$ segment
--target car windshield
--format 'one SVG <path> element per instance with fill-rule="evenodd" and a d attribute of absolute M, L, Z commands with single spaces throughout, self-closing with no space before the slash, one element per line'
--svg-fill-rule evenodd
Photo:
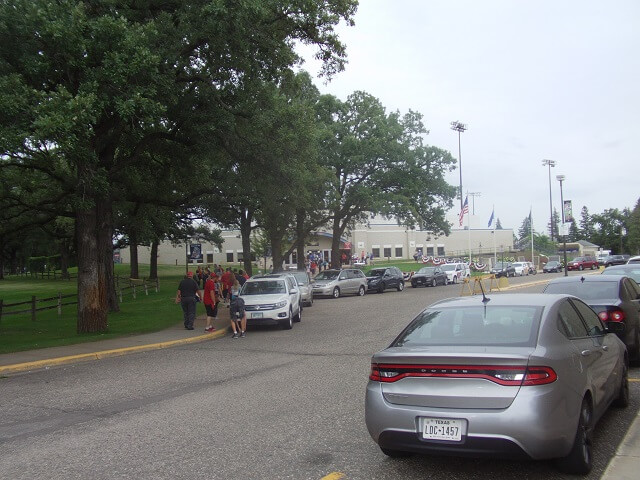
<path fill-rule="evenodd" d="M 501 262 L 496 262 L 495 266 L 493 267 L 499 269 L 505 268 L 503 267 L 506 266 L 506 264 L 504 264 Z"/>
<path fill-rule="evenodd" d="M 391 347 L 449 345 L 454 346 L 475 345 L 486 346 L 531 346 L 535 345 L 542 308 L 533 306 L 487 306 L 456 308 L 428 309 L 415 318 L 393 343 Z"/>
<path fill-rule="evenodd" d="M 326 270 L 324 271 L 319 273 L 315 278 L 317 280 L 332 280 L 337 278 L 339 274 L 339 271 L 331 270 Z"/>
<path fill-rule="evenodd" d="M 446 264 L 442 266 L 441 265 L 441 269 L 445 271 L 454 271 L 456 267 L 456 265 L 454 264 Z"/>
<path fill-rule="evenodd" d="M 307 273 L 303 272 L 293 272 L 293 275 L 296 279 L 298 284 L 300 285 L 304 285 L 308 284 L 309 279 Z"/>
<path fill-rule="evenodd" d="M 573 259 L 572 262 L 578 262 L 586 260 L 583 258 L 585 257 L 577 257 Z"/>
<path fill-rule="evenodd" d="M 373 277 L 379 276 L 383 276 L 385 272 L 385 269 L 374 269 L 369 272 L 368 276 Z"/>
<path fill-rule="evenodd" d="M 246 282 L 243 286 L 240 292 L 240 295 L 254 295 L 277 294 L 282 294 L 286 293 L 285 281 L 281 280 L 270 280 L 266 281 L 260 281 Z"/>
<path fill-rule="evenodd" d="M 635 265 L 628 265 L 620 266 L 623 268 L 611 267 L 606 269 L 601 273 L 604 275 L 623 275 L 627 276 L 631 278 L 635 281 L 640 284 L 640 263 Z"/>
<path fill-rule="evenodd" d="M 550 283 L 543 292 L 546 293 L 560 293 L 573 295 L 589 303 L 590 300 L 598 300 L 609 299 L 613 300 L 618 298 L 618 281 L 607 281 L 585 282 L 575 281 L 577 282 L 566 282 Z"/>
<path fill-rule="evenodd" d="M 423 267 L 416 273 L 422 274 L 426 274 L 431 275 L 435 273 L 435 267 Z"/>
<path fill-rule="evenodd" d="M 559 262 L 555 261 L 551 261 L 549 262 L 548 262 L 546 266 L 550 266 L 551 267 L 558 265 L 559 265 Z"/>

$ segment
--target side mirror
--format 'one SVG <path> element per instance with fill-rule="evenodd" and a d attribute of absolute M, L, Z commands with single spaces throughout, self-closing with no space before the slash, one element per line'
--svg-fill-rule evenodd
<path fill-rule="evenodd" d="M 622 322 L 606 322 L 605 324 L 607 333 L 613 333 L 619 335 L 623 334 L 625 330 L 625 324 Z"/>
<path fill-rule="evenodd" d="M 292 294 L 296 294 L 298 293 L 298 289 L 296 288 L 294 288 L 290 290 L 291 295 Z"/>

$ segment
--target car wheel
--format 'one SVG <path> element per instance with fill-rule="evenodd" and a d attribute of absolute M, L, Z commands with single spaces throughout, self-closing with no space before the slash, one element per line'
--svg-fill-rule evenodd
<path fill-rule="evenodd" d="M 303 307 L 302 304 L 299 304 L 299 308 L 298 313 L 294 318 L 295 323 L 296 322 L 300 322 L 302 318 Z"/>
<path fill-rule="evenodd" d="M 592 465 L 592 432 L 593 426 L 592 411 L 590 403 L 587 399 L 584 399 L 581 406 L 579 420 L 577 430 L 572 448 L 568 455 L 558 460 L 558 465 L 560 469 L 566 473 L 585 475 L 591 471 Z"/>
<path fill-rule="evenodd" d="M 458 283 L 458 279 L 457 276 L 453 276 L 453 280 L 452 282 L 453 284 L 457 284 Z"/>
<path fill-rule="evenodd" d="M 381 283 L 377 291 L 379 292 L 377 293 L 384 293 L 384 291 L 386 287 L 387 286 L 383 283 Z"/>
<path fill-rule="evenodd" d="M 621 378 L 621 382 L 617 397 L 616 398 L 613 403 L 614 406 L 620 408 L 627 408 L 630 402 L 629 399 L 629 394 L 628 371 L 628 366 L 625 364 L 623 367 L 623 372 Z"/>
<path fill-rule="evenodd" d="M 411 282 L 412 289 L 413 288 L 417 288 L 417 286 L 415 282 Z"/>
<path fill-rule="evenodd" d="M 580 265 L 579 268 L 580 271 L 584 270 L 584 269 L 583 265 Z"/>
<path fill-rule="evenodd" d="M 434 279 L 432 279 L 431 285 L 432 287 L 436 287 L 437 285 L 437 281 L 434 277 Z"/>
<path fill-rule="evenodd" d="M 380 447 L 381 451 L 386 455 L 392 458 L 405 458 L 409 457 L 413 455 L 411 452 L 407 452 L 403 451 L 388 449 L 389 448 Z"/>
<path fill-rule="evenodd" d="M 359 288 L 358 293 L 359 296 L 364 296 L 365 294 L 365 288 L 362 284 Z"/>
<path fill-rule="evenodd" d="M 403 291 L 404 289 L 404 282 L 401 281 L 398 285 L 397 290 L 399 291 Z"/>
<path fill-rule="evenodd" d="M 335 287 L 332 293 L 333 298 L 339 298 L 340 294 L 340 289 L 337 287 Z"/>
<path fill-rule="evenodd" d="M 289 311 L 289 315 L 288 319 L 282 321 L 280 325 L 285 330 L 292 329 L 293 325 L 293 313 L 291 307 Z"/>
<path fill-rule="evenodd" d="M 590 268 L 592 270 L 596 269 L 595 268 L 595 266 L 593 263 Z"/>

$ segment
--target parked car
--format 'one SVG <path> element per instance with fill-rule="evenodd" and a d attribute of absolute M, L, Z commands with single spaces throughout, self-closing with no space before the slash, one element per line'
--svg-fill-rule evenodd
<path fill-rule="evenodd" d="M 537 270 L 536 267 L 533 262 L 527 262 L 529 269 L 529 274 L 535 275 L 537 274 Z"/>
<path fill-rule="evenodd" d="M 632 256 L 627 260 L 627 264 L 640 264 L 640 256 Z"/>
<path fill-rule="evenodd" d="M 544 265 L 543 269 L 543 273 L 550 273 L 554 272 L 555 273 L 559 272 L 563 270 L 563 267 L 561 263 L 557 261 L 550 261 Z"/>
<path fill-rule="evenodd" d="M 588 304 L 607 325 L 618 324 L 624 327 L 618 334 L 627 347 L 631 360 L 640 361 L 640 288 L 636 282 L 629 277 L 616 275 L 598 275 L 582 277 L 563 277 L 552 280 L 544 289 L 543 293 L 563 293 L 576 296 Z"/>
<path fill-rule="evenodd" d="M 401 270 L 396 267 L 380 267 L 371 269 L 367 276 L 367 291 L 376 291 L 379 293 L 383 293 L 385 289 L 393 288 L 402 291 L 405 283 L 403 273 Z"/>
<path fill-rule="evenodd" d="M 441 270 L 447 275 L 448 279 L 448 283 L 456 284 L 460 282 L 465 278 L 470 277 L 470 270 L 468 265 L 459 261 L 458 263 L 450 263 L 444 264 L 440 266 Z"/>
<path fill-rule="evenodd" d="M 448 282 L 448 275 L 439 267 L 428 266 L 430 267 L 423 267 L 411 277 L 411 285 L 415 288 L 419 286 L 429 286 L 446 285 Z"/>
<path fill-rule="evenodd" d="M 636 283 L 640 284 L 640 263 L 632 264 L 628 263 L 624 265 L 618 265 L 609 267 L 602 271 L 602 275 L 622 275 L 627 276 L 633 279 Z"/>
<path fill-rule="evenodd" d="M 515 277 L 516 273 L 515 269 L 511 263 L 505 262 L 498 262 L 491 268 L 490 273 L 495 274 L 496 278 L 503 277 Z"/>
<path fill-rule="evenodd" d="M 313 293 L 312 289 L 314 281 L 310 276 L 308 272 L 300 270 L 295 270 L 297 271 L 287 272 L 295 277 L 300 291 L 301 300 L 304 306 L 313 306 Z"/>
<path fill-rule="evenodd" d="M 367 279 L 363 272 L 358 269 L 347 269 L 339 270 L 331 269 L 322 271 L 314 278 L 315 282 L 313 286 L 313 295 L 326 296 L 330 296 L 337 298 L 344 294 L 350 293 L 362 296 L 367 292 Z"/>
<path fill-rule="evenodd" d="M 508 458 L 556 459 L 560 468 L 568 473 L 587 474 L 592 468 L 593 448 L 591 433 L 597 422 L 611 404 L 621 407 L 629 406 L 628 362 L 625 346 L 584 302 L 568 295 L 512 294 L 492 296 L 489 303 L 478 297 L 461 297 L 437 302 L 418 315 L 387 348 L 373 355 L 365 400 L 365 421 L 370 435 L 387 456 L 402 457 L 415 452 L 467 456 L 500 456 Z M 585 362 L 585 352 L 594 352 Z"/>
<path fill-rule="evenodd" d="M 610 255 L 604 258 L 604 266 L 607 267 L 614 265 L 622 265 L 627 263 L 627 261 L 630 257 L 623 255 Z"/>
<path fill-rule="evenodd" d="M 515 271 L 515 274 L 521 276 L 527 275 L 529 274 L 528 267 L 528 263 L 526 262 L 513 262 L 512 265 Z"/>
<path fill-rule="evenodd" d="M 284 329 L 291 329 L 294 322 L 300 322 L 302 318 L 302 303 L 298 286 L 294 277 L 289 274 L 271 274 L 269 275 L 256 276 L 247 280 L 240 290 L 239 295 L 244 301 L 248 325 L 279 325 Z"/>
<path fill-rule="evenodd" d="M 588 268 L 593 270 L 599 267 L 598 262 L 596 258 L 592 256 L 580 256 L 575 258 L 567 263 L 567 270 L 583 270 Z"/>

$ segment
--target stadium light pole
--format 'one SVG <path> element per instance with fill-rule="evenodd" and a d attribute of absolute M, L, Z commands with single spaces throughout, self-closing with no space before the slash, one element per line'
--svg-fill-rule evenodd
<path fill-rule="evenodd" d="M 467 129 L 467 125 L 462 123 L 458 121 L 452 121 L 451 124 L 451 129 L 458 132 L 459 154 L 459 172 L 460 184 L 459 188 L 460 198 L 460 209 L 462 212 L 463 204 L 463 200 L 462 177 L 461 154 L 461 133 Z"/>
<path fill-rule="evenodd" d="M 562 220 L 563 230 L 565 227 L 565 215 L 564 211 L 563 190 L 563 182 L 565 179 L 565 175 L 557 175 L 556 178 L 560 184 L 561 201 L 562 211 Z M 568 276 L 567 260 L 566 245 L 566 232 L 563 232 L 563 239 L 564 261 L 564 277 Z"/>
<path fill-rule="evenodd" d="M 551 172 L 551 168 L 556 166 L 556 161 L 547 159 L 543 159 L 541 164 L 544 166 L 548 166 L 549 174 L 549 187 L 550 209 L 550 238 L 553 242 L 553 218 L 552 199 L 552 195 Z"/>

